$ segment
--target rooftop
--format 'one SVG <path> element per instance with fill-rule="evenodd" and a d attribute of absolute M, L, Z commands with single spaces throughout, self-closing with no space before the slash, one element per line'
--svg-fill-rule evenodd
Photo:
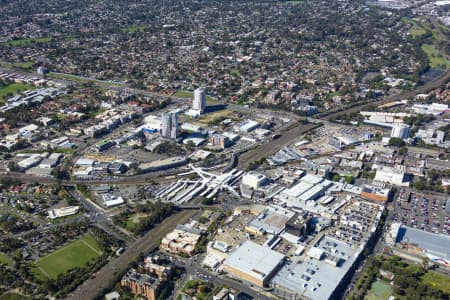
<path fill-rule="evenodd" d="M 263 279 L 269 275 L 284 259 L 284 255 L 270 249 L 270 248 L 262 246 L 250 241 L 246 241 L 238 249 L 231 253 L 230 257 L 225 261 L 225 265 L 235 268 L 258 279 Z"/>
<path fill-rule="evenodd" d="M 427 254 L 429 254 L 443 258 L 450 259 L 450 237 L 442 234 L 437 234 L 424 231 L 405 226 L 401 226 L 397 236 L 396 243 L 405 242 L 411 244 L 415 244 L 419 247 L 426 250 Z"/>

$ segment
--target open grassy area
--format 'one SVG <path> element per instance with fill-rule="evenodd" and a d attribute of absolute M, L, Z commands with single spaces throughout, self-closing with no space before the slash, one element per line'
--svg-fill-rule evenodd
<path fill-rule="evenodd" d="M 7 45 L 15 47 L 16 46 L 24 46 L 35 43 L 46 43 L 50 41 L 52 39 L 49 37 L 41 37 L 39 38 L 28 38 L 13 40 L 6 42 Z"/>
<path fill-rule="evenodd" d="M 9 292 L 10 293 L 3 294 L 5 295 L 0 296 L 0 300 L 27 300 L 32 298 L 25 296 L 21 294 Z"/>
<path fill-rule="evenodd" d="M 32 69 L 35 64 L 35 62 L 31 61 L 29 62 L 18 62 L 12 63 L 0 62 L 0 66 L 6 68 L 14 68 L 28 70 Z"/>
<path fill-rule="evenodd" d="M 82 238 L 72 242 L 66 246 L 57 250 L 54 252 L 40 259 L 36 263 L 39 271 L 44 275 L 51 278 L 55 278 L 60 274 L 62 274 L 73 268 L 85 266 L 89 261 L 100 256 L 101 255 L 101 251 L 100 247 L 96 241 L 91 235 L 87 234 Z M 39 279 L 39 274 L 35 273 Z"/>
<path fill-rule="evenodd" d="M 442 54 L 438 48 L 439 43 L 443 40 L 447 39 L 443 33 L 437 28 L 433 29 L 430 25 L 430 21 L 424 18 L 420 19 L 410 19 L 405 17 L 401 20 L 406 24 L 410 24 L 411 26 L 409 32 L 413 38 L 423 35 L 429 31 L 432 35 L 432 42 L 421 46 L 422 50 L 426 53 L 430 62 L 429 65 L 433 68 L 445 69 L 450 67 L 450 61 Z"/>
<path fill-rule="evenodd" d="M 217 124 L 218 123 L 229 117 L 233 112 L 233 111 L 226 109 L 225 110 L 221 110 L 209 113 L 201 117 L 194 122 L 195 123 L 201 126 L 206 124 L 207 125 Z"/>
<path fill-rule="evenodd" d="M 416 21 L 405 17 L 401 19 L 404 23 L 409 24 L 412 26 L 409 30 L 409 32 L 413 38 L 422 35 L 426 33 L 426 29 Z"/>
<path fill-rule="evenodd" d="M 391 296 L 393 292 L 392 288 L 389 283 L 387 283 L 383 281 L 378 280 L 372 284 L 371 289 L 369 290 L 367 295 L 365 299 L 368 300 L 387 300 Z"/>
<path fill-rule="evenodd" d="M 127 220 L 125 229 L 132 232 L 136 229 L 137 225 L 141 222 L 141 220 L 149 216 L 147 215 L 149 214 L 137 214 L 133 215 Z"/>
<path fill-rule="evenodd" d="M 27 90 L 33 89 L 36 88 L 32 85 L 27 84 L 23 83 L 13 83 L 6 86 L 0 87 L 0 102 L 3 98 L 5 101 L 8 96 L 9 95 L 14 95 Z"/>
<path fill-rule="evenodd" d="M 48 77 L 56 79 L 60 79 L 72 81 L 75 81 L 79 83 L 88 83 L 97 84 L 97 85 L 106 87 L 109 86 L 124 86 L 124 84 L 123 83 L 113 82 L 106 82 L 99 80 L 88 78 L 84 78 L 77 76 L 69 74 L 63 74 L 51 72 L 47 74 L 47 78 Z"/>
<path fill-rule="evenodd" d="M 73 154 L 76 150 L 75 148 L 57 148 L 53 151 L 57 153 L 69 154 Z"/>
<path fill-rule="evenodd" d="M 124 32 L 133 33 L 139 32 L 143 32 L 145 27 L 143 26 L 133 25 L 126 28 L 124 28 L 120 31 Z"/>
<path fill-rule="evenodd" d="M 177 91 L 173 96 L 181 98 L 193 99 L 194 95 L 193 96 L 193 92 L 187 91 Z M 209 103 L 217 103 L 217 100 L 207 95 L 206 96 L 206 102 Z"/>
<path fill-rule="evenodd" d="M 201 281 L 202 280 L 191 280 L 187 282 L 186 282 L 183 288 L 183 292 L 195 297 L 196 299 L 200 300 L 204 300 L 211 299 L 212 293 L 213 295 L 213 290 L 214 286 L 210 283 Z M 181 295 L 177 295 L 176 299 L 181 299 Z"/>
<path fill-rule="evenodd" d="M 434 68 L 438 68 L 442 69 L 449 68 L 450 66 L 450 61 L 445 58 L 434 45 L 425 44 L 427 45 L 422 45 L 422 48 L 427 55 L 430 61 L 430 66 Z"/>
<path fill-rule="evenodd" d="M 433 271 L 429 271 L 421 278 L 423 282 L 432 286 L 448 294 L 450 294 L 450 284 L 449 277 L 446 276 Z"/>
<path fill-rule="evenodd" d="M 4 253 L 0 252 L 0 264 L 3 264 L 11 266 L 13 265 L 13 263 L 12 259 L 5 255 Z"/>
<path fill-rule="evenodd" d="M 409 29 L 409 33 L 414 37 L 420 36 L 426 33 L 426 30 L 416 24 L 414 26 Z"/>

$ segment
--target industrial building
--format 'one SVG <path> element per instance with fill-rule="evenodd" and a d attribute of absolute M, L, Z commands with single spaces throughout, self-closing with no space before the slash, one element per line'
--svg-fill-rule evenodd
<path fill-rule="evenodd" d="M 259 245 L 251 241 L 245 241 L 240 247 L 230 254 L 229 258 L 223 264 L 224 271 L 235 277 L 252 283 L 258 286 L 263 287 L 267 285 L 271 279 L 283 265 L 285 259 L 284 255 L 270 249 L 270 248 Z"/>
<path fill-rule="evenodd" d="M 405 226 L 398 223 L 393 223 L 386 237 L 386 242 L 396 251 L 395 254 L 407 258 L 412 255 L 420 258 L 427 257 L 432 262 L 442 265 L 446 267 L 450 267 L 450 237 L 443 234 L 437 234 Z"/>
<path fill-rule="evenodd" d="M 448 111 L 449 108 L 447 104 L 435 103 L 431 103 L 433 104 L 414 104 L 412 108 L 412 109 L 415 113 L 422 114 L 428 114 L 439 115 L 447 111 Z"/>
<path fill-rule="evenodd" d="M 410 136 L 410 126 L 406 124 L 400 123 L 394 123 L 392 129 L 391 133 L 391 137 L 396 138 L 406 139 L 407 138 Z"/>
<path fill-rule="evenodd" d="M 251 132 L 252 131 L 258 127 L 259 127 L 259 123 L 255 121 L 251 120 L 247 120 L 239 127 L 239 131 L 245 133 Z"/>
<path fill-rule="evenodd" d="M 284 203 L 289 207 L 293 207 L 304 208 L 311 205 L 307 205 L 309 201 L 318 199 L 320 196 L 324 195 L 325 192 L 333 183 L 320 177 L 308 174 L 307 174 L 298 181 L 298 183 L 290 188 L 283 190 L 280 194 L 275 196 L 276 200 L 281 201 L 279 202 Z"/>

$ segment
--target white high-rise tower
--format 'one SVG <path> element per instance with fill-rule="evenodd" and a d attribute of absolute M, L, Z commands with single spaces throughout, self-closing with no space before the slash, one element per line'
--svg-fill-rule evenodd
<path fill-rule="evenodd" d="M 163 112 L 161 121 L 162 125 L 162 128 L 161 135 L 166 138 L 173 139 L 177 139 L 178 135 L 178 125 L 179 127 L 178 120 L 178 114 L 176 113 L 171 112 L 169 113 L 164 113 Z"/>
<path fill-rule="evenodd" d="M 194 91 L 193 110 L 200 112 L 200 114 L 203 114 L 205 110 L 206 106 L 206 92 L 204 88 L 199 88 Z"/>

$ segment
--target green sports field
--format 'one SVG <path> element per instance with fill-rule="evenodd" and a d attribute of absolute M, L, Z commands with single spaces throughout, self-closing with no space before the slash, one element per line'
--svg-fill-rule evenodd
<path fill-rule="evenodd" d="M 55 278 L 60 274 L 62 274 L 73 268 L 85 266 L 88 262 L 102 255 L 101 250 L 98 244 L 92 236 L 88 234 L 82 238 L 74 241 L 67 245 L 40 259 L 36 263 L 37 267 L 40 272 L 47 277 Z M 39 274 L 36 275 L 40 278 Z"/>
<path fill-rule="evenodd" d="M 365 299 L 368 300 L 387 300 L 391 296 L 393 291 L 391 286 L 387 283 L 383 281 L 378 280 L 372 284 L 371 288 L 368 293 Z"/>
<path fill-rule="evenodd" d="M 449 68 L 450 66 L 450 61 L 447 60 L 439 51 L 434 45 L 433 45 L 426 44 L 421 46 L 423 50 L 427 55 L 430 61 L 430 66 L 434 68 L 438 68 L 442 69 Z"/>

